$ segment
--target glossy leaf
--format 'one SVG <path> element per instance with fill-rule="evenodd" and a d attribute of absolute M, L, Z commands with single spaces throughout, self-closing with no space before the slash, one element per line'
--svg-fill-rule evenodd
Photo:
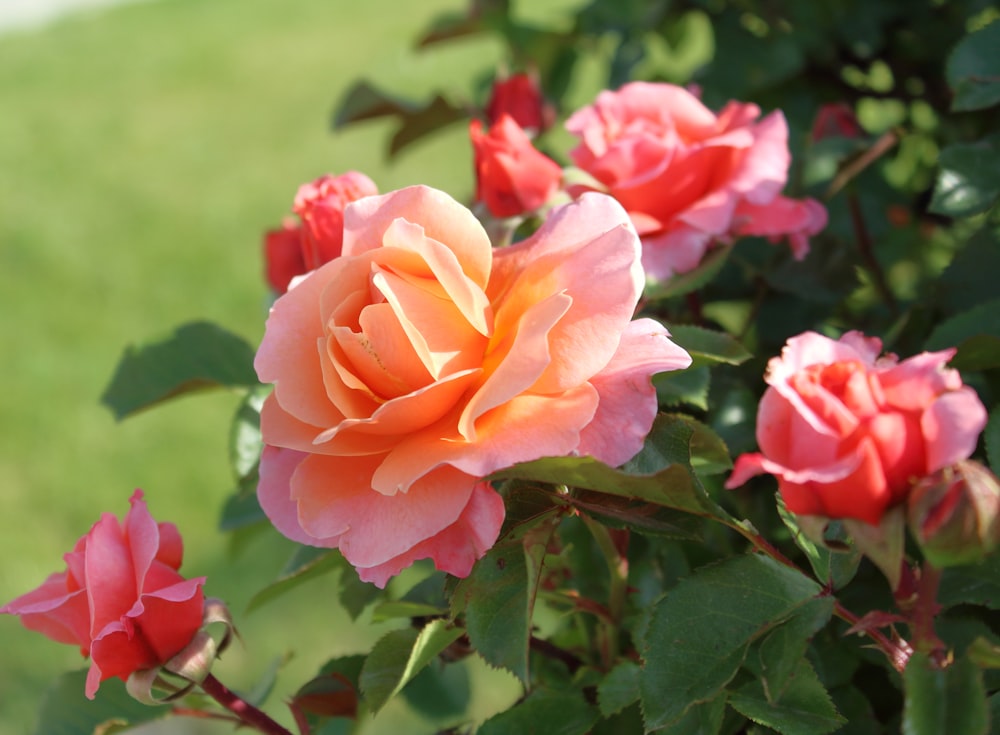
<path fill-rule="evenodd" d="M 952 217 L 966 217 L 985 211 L 995 204 L 1000 194 L 1000 179 L 995 175 L 1000 166 L 1000 134 L 995 134 L 971 143 L 955 143 L 944 148 L 940 155 L 940 169 L 929 208 L 932 212 Z"/>
<path fill-rule="evenodd" d="M 670 328 L 671 337 L 673 341 L 688 351 L 692 358 L 694 365 L 722 363 L 732 365 L 740 365 L 752 356 L 738 341 L 726 333 L 715 331 L 692 325 L 675 325 Z"/>
<path fill-rule="evenodd" d="M 763 556 L 748 554 L 701 568 L 682 581 L 656 604 L 642 642 L 641 652 L 645 663 L 640 678 L 641 697 L 647 730 L 653 730 L 679 720 L 691 705 L 714 698 L 738 671 L 752 641 L 786 620 L 821 591 L 820 586 L 800 573 Z"/>
<path fill-rule="evenodd" d="M 404 687 L 448 646 L 465 633 L 460 627 L 451 626 L 445 619 L 431 620 L 419 633 L 415 628 L 406 628 L 390 632 L 377 642 L 365 662 L 360 675 L 360 687 L 365 700 L 375 714 L 387 701 Z"/>
<path fill-rule="evenodd" d="M 596 708 L 586 702 L 580 693 L 575 691 L 554 691 L 546 689 L 538 689 L 512 708 L 485 721 L 477 731 L 478 735 L 510 735 L 514 733 L 521 735 L 585 735 L 599 718 Z"/>
<path fill-rule="evenodd" d="M 965 37 L 955 48 L 948 59 L 945 69 L 948 83 L 954 92 L 951 108 L 954 111 L 967 111 L 987 108 L 1000 103 L 1000 56 L 996 53 L 1000 45 L 1000 23 L 994 21 L 985 27 Z"/>
<path fill-rule="evenodd" d="M 989 731 L 989 710 L 980 671 L 968 657 L 958 657 L 948 668 L 937 669 L 925 654 L 915 653 L 910 659 L 903 676 L 905 695 L 902 730 L 905 735 L 986 735 Z"/>
<path fill-rule="evenodd" d="M 255 387 L 259 384 L 253 368 L 254 351 L 246 340 L 210 322 L 193 322 L 181 326 L 165 337 L 152 342 L 126 347 L 114 373 L 100 400 L 119 420 L 171 398 L 201 390 L 220 387 L 235 388 Z"/>

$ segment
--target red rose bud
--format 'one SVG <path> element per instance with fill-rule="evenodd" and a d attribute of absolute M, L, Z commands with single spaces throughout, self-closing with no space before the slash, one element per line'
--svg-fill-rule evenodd
<path fill-rule="evenodd" d="M 557 191 L 562 177 L 562 167 L 533 147 L 529 137 L 512 117 L 504 114 L 490 129 L 488 133 L 483 133 L 481 121 L 475 120 L 470 123 L 470 136 L 473 147 L 477 181 L 476 200 L 485 203 L 491 214 L 497 217 L 513 217 L 537 210 Z"/>
<path fill-rule="evenodd" d="M 859 137 L 862 133 L 860 126 L 852 108 L 845 103 L 830 103 L 821 106 L 815 118 L 811 133 L 811 138 L 813 142 L 832 137 L 853 138 Z"/>
<path fill-rule="evenodd" d="M 526 73 L 518 73 L 504 79 L 498 79 L 493 86 L 491 96 L 485 108 L 485 115 L 490 125 L 497 123 L 504 114 L 509 115 L 531 136 L 537 135 L 551 126 L 555 117 L 554 108 L 545 101 L 535 75 Z"/>
<path fill-rule="evenodd" d="M 139 489 L 132 495 L 130 509 L 122 522 L 107 512 L 65 557 L 67 570 L 50 575 L 41 586 L 0 607 L 0 612 L 19 616 L 23 625 L 59 642 L 77 645 L 92 660 L 85 686 L 86 697 L 93 699 L 101 682 L 113 676 L 126 680 L 135 672 L 154 668 L 172 659 L 189 645 L 202 625 L 204 600 L 202 589 L 204 577 L 188 580 L 178 573 L 182 557 L 182 540 L 174 524 L 156 522 L 150 515 Z"/>
<path fill-rule="evenodd" d="M 910 528 L 928 560 L 936 566 L 944 567 L 978 562 L 1000 545 L 1000 483 L 995 475 L 979 463 L 969 460 L 964 460 L 922 479 L 913 489 L 908 500 L 908 519 Z"/>
<path fill-rule="evenodd" d="M 302 235 L 301 228 L 290 219 L 285 219 L 281 229 L 265 232 L 265 266 L 267 282 L 276 293 L 281 294 L 286 292 L 292 279 L 307 272 L 301 243 Z"/>

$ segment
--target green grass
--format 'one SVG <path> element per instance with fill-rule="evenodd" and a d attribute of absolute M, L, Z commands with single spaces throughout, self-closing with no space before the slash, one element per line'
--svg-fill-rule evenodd
<path fill-rule="evenodd" d="M 472 190 L 470 152 L 461 125 L 409 151 L 390 167 L 383 158 L 388 125 L 374 122 L 335 135 L 328 129 L 333 105 L 346 86 L 362 74 L 405 90 L 426 87 L 429 79 L 467 79 L 489 72 L 499 55 L 495 44 L 463 44 L 434 55 L 415 56 L 408 46 L 438 11 L 465 9 L 465 0 L 333 2 L 329 0 L 158 0 L 70 18 L 45 29 L 0 36 L 0 381 L 0 602 L 25 592 L 62 567 L 61 557 L 104 511 L 122 515 L 133 487 L 142 487 L 155 517 L 176 522 L 187 541 L 186 573 L 209 575 L 208 592 L 231 600 L 237 615 L 255 588 L 282 565 L 285 547 L 275 539 L 257 541 L 234 565 L 215 527 L 221 504 L 232 487 L 226 460 L 226 431 L 237 397 L 220 393 L 187 398 L 116 425 L 97 401 L 124 346 L 197 318 L 209 318 L 257 342 L 262 334 L 266 300 L 259 254 L 261 233 L 287 213 L 297 185 L 327 171 L 364 170 L 385 190 L 413 183 L 430 183 L 463 198 Z M 378 630 L 348 627 L 327 581 L 240 621 L 250 650 L 229 667 L 237 684 L 250 682 L 271 656 L 294 644 L 302 647 L 290 671 L 307 673 L 333 652 L 361 651 Z M 1 616 L 0 626 L 0 735 L 28 732 L 43 691 L 56 673 L 83 664 L 77 652 L 22 629 L 13 617 Z"/>

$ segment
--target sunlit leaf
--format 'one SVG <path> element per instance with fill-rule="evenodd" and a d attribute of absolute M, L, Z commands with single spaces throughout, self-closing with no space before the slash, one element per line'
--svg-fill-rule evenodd
<path fill-rule="evenodd" d="M 1000 103 L 1000 56 L 996 53 L 1000 45 L 1000 22 L 994 21 L 985 27 L 965 37 L 955 48 L 947 60 L 945 70 L 948 83 L 954 92 L 951 108 L 954 111 L 967 111 L 987 108 Z"/>

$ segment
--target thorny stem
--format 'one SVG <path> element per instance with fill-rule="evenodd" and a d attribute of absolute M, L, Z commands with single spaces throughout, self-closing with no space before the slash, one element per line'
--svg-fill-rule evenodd
<path fill-rule="evenodd" d="M 865 632 L 886 656 L 897 671 L 902 672 L 906 665 L 912 650 L 905 641 L 895 642 L 877 629 L 865 629 Z M 799 567 L 772 544 L 755 531 L 745 527 L 738 523 L 727 523 L 727 525 L 752 543 L 754 547 L 780 563 L 804 574 Z M 838 617 L 852 625 L 856 624 L 861 619 L 842 605 L 839 601 L 835 601 L 834 614 Z"/>
<path fill-rule="evenodd" d="M 226 687 L 210 673 L 201 683 L 202 690 L 223 707 L 237 716 L 241 722 L 267 735 L 292 735 L 291 732 L 276 722 L 263 712 L 241 698 Z"/>
<path fill-rule="evenodd" d="M 947 649 L 935 632 L 934 621 L 938 610 L 937 595 L 942 573 L 937 567 L 925 562 L 920 571 L 916 600 L 910 613 L 910 626 L 914 648 L 929 655 L 936 665 L 943 667 L 947 661 Z"/>
<path fill-rule="evenodd" d="M 607 527 L 585 514 L 579 515 L 592 534 L 607 563 L 609 570 L 609 599 L 608 603 L 609 619 L 605 626 L 606 635 L 602 652 L 602 662 L 609 670 L 613 665 L 619 649 L 619 629 L 624 612 L 627 594 L 628 560 L 618 549 Z"/>
<path fill-rule="evenodd" d="M 566 665 L 570 674 L 574 674 L 584 663 L 581 659 L 574 654 L 559 647 L 546 640 L 538 638 L 532 634 L 529 640 L 529 644 L 530 648 L 550 658 L 560 661 Z"/>

